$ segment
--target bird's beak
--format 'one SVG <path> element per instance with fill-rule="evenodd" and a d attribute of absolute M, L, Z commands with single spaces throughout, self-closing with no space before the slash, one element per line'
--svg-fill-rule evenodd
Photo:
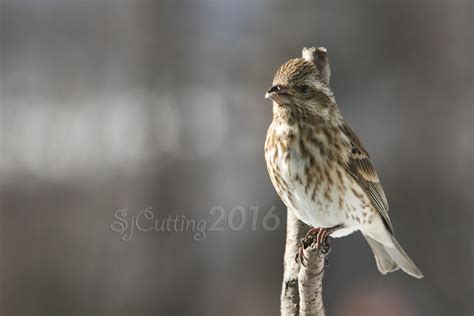
<path fill-rule="evenodd" d="M 288 89 L 280 85 L 274 85 L 266 92 L 265 97 L 267 99 L 269 98 L 279 104 L 286 103 L 290 100 L 289 99 Z"/>

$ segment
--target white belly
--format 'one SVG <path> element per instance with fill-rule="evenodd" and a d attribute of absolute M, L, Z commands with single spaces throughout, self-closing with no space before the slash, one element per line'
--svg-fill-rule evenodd
<path fill-rule="evenodd" d="M 281 178 L 288 184 L 288 188 L 287 192 L 278 192 L 286 206 L 294 211 L 295 215 L 301 220 L 312 227 L 332 227 L 343 224 L 344 228 L 337 231 L 330 236 L 335 237 L 339 237 L 347 235 L 360 228 L 363 221 L 361 215 L 370 211 L 364 209 L 359 200 L 355 195 L 350 188 L 341 190 L 341 186 L 336 183 L 337 175 L 335 170 L 329 173 L 333 180 L 332 184 L 327 180 L 317 181 L 308 187 L 305 180 L 308 162 L 302 159 L 296 150 L 290 150 L 290 155 L 289 159 L 280 159 L 274 162 L 278 164 Z M 319 166 L 323 171 L 326 165 L 322 162 Z"/>

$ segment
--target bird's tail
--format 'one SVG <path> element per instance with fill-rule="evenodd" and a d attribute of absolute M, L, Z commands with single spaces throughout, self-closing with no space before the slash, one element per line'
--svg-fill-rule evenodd
<path fill-rule="evenodd" d="M 389 243 L 383 244 L 377 241 L 364 233 L 364 236 L 369 244 L 374 254 L 379 271 L 383 274 L 397 270 L 400 268 L 408 274 L 414 277 L 419 279 L 423 277 L 423 275 L 419 268 L 411 260 L 397 241 L 394 236 L 390 236 L 391 240 Z"/>

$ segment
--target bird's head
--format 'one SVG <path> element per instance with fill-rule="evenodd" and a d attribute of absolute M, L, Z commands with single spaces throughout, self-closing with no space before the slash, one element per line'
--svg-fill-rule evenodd
<path fill-rule="evenodd" d="M 282 65 L 277 71 L 274 78 L 272 87 L 267 92 L 265 97 L 272 99 L 276 108 L 283 108 L 289 110 L 306 110 L 323 115 L 327 115 L 330 107 L 335 102 L 331 91 L 329 87 L 329 78 L 330 74 L 329 65 L 326 55 L 326 50 L 322 48 L 314 49 L 316 48 L 306 49 L 303 49 L 303 58 L 292 59 Z"/>

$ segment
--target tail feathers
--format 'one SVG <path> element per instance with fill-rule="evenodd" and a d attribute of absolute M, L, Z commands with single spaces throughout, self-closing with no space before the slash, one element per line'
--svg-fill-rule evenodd
<path fill-rule="evenodd" d="M 414 277 L 419 279 L 423 277 L 423 275 L 419 268 L 418 268 L 408 256 L 397 241 L 392 235 L 391 240 L 392 247 L 387 246 L 380 243 L 374 239 L 364 234 L 364 236 L 369 244 L 374 254 L 379 271 L 383 274 L 394 271 L 398 270 L 400 268 L 408 274 Z"/>
<path fill-rule="evenodd" d="M 377 266 L 380 272 L 385 275 L 387 273 L 395 271 L 399 269 L 399 266 L 394 262 L 390 256 L 385 250 L 383 245 L 370 237 L 366 235 L 364 235 L 368 243 L 372 250 L 376 260 Z"/>

